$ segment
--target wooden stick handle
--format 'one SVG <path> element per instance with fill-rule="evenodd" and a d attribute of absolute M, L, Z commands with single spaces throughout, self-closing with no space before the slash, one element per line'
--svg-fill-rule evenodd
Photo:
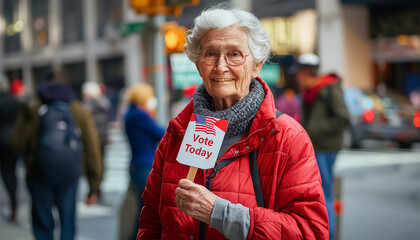
<path fill-rule="evenodd" d="M 197 171 L 197 168 L 195 167 L 190 166 L 189 171 L 187 175 L 187 179 L 191 181 L 194 181 Z"/>

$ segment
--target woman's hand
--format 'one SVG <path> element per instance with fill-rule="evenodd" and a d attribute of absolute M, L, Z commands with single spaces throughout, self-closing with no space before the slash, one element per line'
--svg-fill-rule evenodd
<path fill-rule="evenodd" d="M 179 209 L 186 214 L 190 216 L 207 224 L 211 223 L 210 222 L 210 218 L 216 199 L 216 195 L 211 192 L 203 186 L 196 184 L 189 180 L 185 179 L 181 179 L 178 184 L 178 186 L 175 191 L 175 200 Z"/>

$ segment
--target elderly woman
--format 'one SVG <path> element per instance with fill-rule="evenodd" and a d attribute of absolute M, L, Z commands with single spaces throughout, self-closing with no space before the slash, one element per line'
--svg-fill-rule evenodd
<path fill-rule="evenodd" d="M 194 26 L 187 34 L 186 51 L 189 59 L 195 63 L 203 81 L 194 94 L 193 99 L 177 117 L 172 119 L 156 153 L 152 172 L 149 176 L 143 196 L 145 205 L 141 214 L 137 239 L 328 239 L 328 225 L 327 214 L 321 186 L 321 181 L 311 142 L 303 128 L 293 119 L 284 113 L 277 118 L 273 96 L 267 85 L 258 75 L 261 68 L 270 53 L 270 46 L 267 32 L 263 30 L 257 18 L 253 14 L 240 10 L 217 7 L 205 11 L 195 19 Z M 229 125 L 215 167 L 207 170 L 199 169 L 193 183 L 185 178 L 190 167 L 178 163 L 176 157 L 192 113 L 229 120 Z M 257 204 L 257 181 L 251 176 L 252 169 L 258 173 L 262 188 L 263 204 Z M 255 159 L 258 167 L 251 167 Z"/>

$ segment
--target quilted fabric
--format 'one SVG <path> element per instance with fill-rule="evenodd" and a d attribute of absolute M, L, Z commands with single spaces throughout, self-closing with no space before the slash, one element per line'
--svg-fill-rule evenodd
<path fill-rule="evenodd" d="M 250 131 L 237 143 L 228 148 L 218 162 L 234 157 L 238 158 L 218 172 L 212 180 L 211 191 L 217 195 L 233 203 L 240 203 L 244 206 L 249 208 L 251 224 L 248 235 L 248 239 L 328 239 L 328 219 L 321 185 L 321 181 L 311 142 L 306 132 L 295 120 L 285 114 L 276 119 L 276 111 L 272 94 L 268 87 L 262 79 L 256 78 L 264 87 L 266 96 L 259 111 L 251 124 Z M 192 101 L 176 118 L 171 120 L 168 128 L 156 152 L 154 164 L 143 195 L 145 206 L 142 211 L 139 221 L 140 227 L 137 239 L 198 239 L 199 231 L 199 221 L 187 216 L 176 207 L 175 198 L 175 190 L 180 179 L 186 178 L 189 167 L 178 163 L 176 157 L 191 114 L 193 110 L 193 105 Z M 248 155 L 255 148 L 258 152 L 257 159 L 264 196 L 265 208 L 257 207 L 250 171 Z M 205 185 L 206 178 L 214 169 L 204 170 L 199 169 L 194 182 L 198 184 Z M 225 239 L 223 235 L 214 229 L 207 227 L 206 239 Z"/>

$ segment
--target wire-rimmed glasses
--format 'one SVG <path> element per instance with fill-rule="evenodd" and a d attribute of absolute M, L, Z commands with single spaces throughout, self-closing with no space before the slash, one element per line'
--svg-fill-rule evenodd
<path fill-rule="evenodd" d="M 246 61 L 246 59 L 249 54 L 245 54 L 241 51 L 237 50 L 230 50 L 222 54 L 220 54 L 216 51 L 212 50 L 201 50 L 200 55 L 200 63 L 211 66 L 215 66 L 217 63 L 220 57 L 223 56 L 228 65 L 234 66 L 243 65 Z"/>

